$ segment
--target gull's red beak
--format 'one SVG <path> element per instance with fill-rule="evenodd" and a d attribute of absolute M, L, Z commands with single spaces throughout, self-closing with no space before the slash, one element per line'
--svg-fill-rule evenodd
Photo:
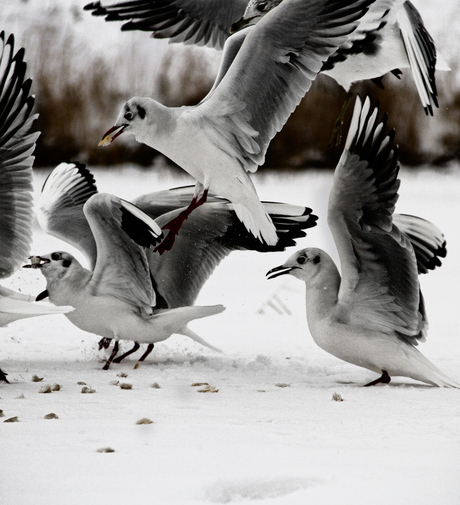
<path fill-rule="evenodd" d="M 120 126 L 114 126 L 107 131 L 103 137 L 103 139 L 99 142 L 98 146 L 106 146 L 108 145 L 120 135 L 122 134 L 124 130 L 128 125 L 127 124 L 123 124 Z"/>

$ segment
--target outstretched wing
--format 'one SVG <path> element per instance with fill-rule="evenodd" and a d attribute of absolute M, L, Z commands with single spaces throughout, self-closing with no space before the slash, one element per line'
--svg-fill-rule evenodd
<path fill-rule="evenodd" d="M 339 292 L 339 308 L 345 312 L 350 309 L 351 318 L 365 321 L 367 326 L 383 332 L 396 333 L 413 342 L 424 337 L 426 321 L 418 279 L 417 260 L 409 238 L 394 225 L 392 217 L 398 194 L 399 182 L 397 178 L 399 167 L 397 160 L 397 148 L 393 146 L 394 131 L 385 134 L 386 117 L 378 121 L 378 108 L 371 109 L 368 97 L 362 107 L 358 96 L 344 151 L 337 167 L 329 202 L 328 221 L 339 253 L 342 269 L 342 280 Z"/>
<path fill-rule="evenodd" d="M 94 238 L 86 218 L 83 212 L 83 206 L 90 197 L 98 192 L 94 178 L 90 171 L 81 163 L 75 162 L 73 163 L 61 163 L 51 172 L 45 181 L 37 203 L 37 219 L 42 229 L 47 233 L 67 242 L 83 252 L 88 260 L 91 270 L 95 266 L 97 253 Z"/>
<path fill-rule="evenodd" d="M 433 105 L 438 107 L 436 83 L 435 79 L 436 61 L 437 57 L 434 41 L 426 29 L 422 19 L 418 11 L 409 0 L 403 2 L 402 8 L 397 11 L 397 19 L 415 83 L 419 95 L 426 114 L 433 115 Z"/>
<path fill-rule="evenodd" d="M 414 249 L 417 261 L 418 273 L 422 274 L 441 266 L 441 262 L 440 258 L 445 258 L 447 254 L 446 241 L 443 233 L 432 223 L 422 218 L 410 215 L 402 214 L 393 214 L 393 224 L 397 226 L 399 230 L 409 238 Z"/>
<path fill-rule="evenodd" d="M 149 267 L 144 249 L 159 242 L 162 236 L 161 229 L 146 215 L 142 211 L 132 204 L 112 195 L 99 193 L 90 198 L 85 204 L 83 210 L 93 234 L 97 249 L 97 259 L 91 280 L 91 287 L 98 296 L 108 295 L 113 296 L 129 303 L 146 314 L 152 314 L 152 308 L 155 304 L 155 296 L 150 277 Z"/>
<path fill-rule="evenodd" d="M 31 79 L 25 80 L 26 63 L 24 61 L 24 48 L 15 53 L 13 34 L 5 41 L 5 31 L 0 33 L 0 278 L 7 277 L 12 274 L 29 255 L 32 238 L 32 222 L 33 212 L 32 193 L 33 189 L 32 178 L 33 153 L 39 132 L 29 133 L 37 115 L 30 116 L 34 103 L 34 97 L 30 95 Z"/>
<path fill-rule="evenodd" d="M 149 263 L 157 295 L 157 307 L 176 307 L 193 305 L 204 284 L 219 263 L 231 252 L 237 250 L 251 250 L 263 252 L 286 250 L 285 248 L 296 244 L 295 240 L 306 235 L 305 230 L 316 225 L 317 217 L 312 214 L 310 208 L 287 204 L 262 202 L 266 210 L 270 215 L 276 228 L 279 239 L 276 245 L 268 246 L 255 239 L 236 216 L 231 203 L 221 198 L 215 198 L 194 211 L 183 224 L 172 249 L 161 256 L 155 253 L 148 252 Z M 150 197 L 155 206 L 156 194 L 144 196 L 135 201 L 137 205 L 150 215 L 149 208 Z M 161 216 L 156 221 L 160 226 L 170 221 L 183 209 L 178 209 Z M 190 195 L 194 192 L 190 189 Z"/>
<path fill-rule="evenodd" d="M 225 41 L 230 35 L 230 26 L 243 15 L 246 5 L 246 0 L 132 0 L 109 5 L 105 2 L 93 2 L 85 6 L 85 10 L 90 10 L 94 16 L 105 16 L 106 21 L 120 21 L 125 22 L 122 26 L 122 30 L 139 30 L 151 32 L 153 37 L 163 39 L 167 38 L 172 42 L 183 42 L 187 44 L 204 45 L 218 49 L 222 49 Z"/>
<path fill-rule="evenodd" d="M 339 0 L 285 0 L 272 10 L 253 27 L 246 28 L 227 41 L 224 52 L 223 65 L 228 69 L 225 74 L 219 72 L 219 85 L 213 88 L 197 109 L 198 121 L 210 122 L 215 131 L 222 134 L 216 136 L 219 148 L 238 160 L 247 171 L 254 171 L 263 163 L 269 142 L 281 128 L 310 87 L 327 58 L 341 45 L 345 42 L 372 0 L 355 0 L 346 4 Z M 226 52 L 231 52 L 230 64 Z M 233 42 L 237 44 L 237 52 L 232 46 Z"/>
<path fill-rule="evenodd" d="M 317 218 L 308 207 L 277 203 L 263 202 L 274 223 L 279 239 L 275 246 L 268 246 L 253 237 L 235 215 L 232 204 L 222 198 L 208 195 L 207 202 L 191 214 L 182 227 L 172 250 L 160 255 L 149 249 L 144 249 L 149 263 L 151 281 L 156 292 L 155 303 L 156 308 L 169 308 L 193 305 L 202 287 L 221 260 L 234 250 L 279 251 L 296 244 L 296 239 L 306 235 L 305 230 L 316 225 Z M 81 250 L 91 250 L 94 259 L 93 270 L 101 250 L 96 244 L 93 232 L 83 211 L 83 206 L 88 198 L 97 192 L 92 174 L 81 164 L 60 164 L 50 175 L 45 183 L 39 202 L 39 220 L 44 230 L 74 245 Z M 132 202 L 160 226 L 173 218 L 189 204 L 194 194 L 194 185 L 145 194 Z M 122 236 L 126 248 L 129 242 L 120 227 L 120 210 L 117 203 L 112 209 L 111 197 L 105 205 L 111 224 L 104 227 L 97 236 L 111 235 L 110 239 Z M 109 239 L 101 239 L 103 247 Z M 99 213 L 101 204 L 97 203 L 96 208 Z M 102 218 L 97 216 L 94 222 L 99 222 Z M 132 244 L 136 256 L 138 249 Z"/>

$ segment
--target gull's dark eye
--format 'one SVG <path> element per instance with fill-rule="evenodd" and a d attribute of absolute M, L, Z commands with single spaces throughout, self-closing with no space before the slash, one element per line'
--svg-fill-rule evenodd
<path fill-rule="evenodd" d="M 307 258 L 304 256 L 300 256 L 297 260 L 298 264 L 303 264 L 306 262 Z"/>
<path fill-rule="evenodd" d="M 256 7 L 256 8 L 259 12 L 263 12 L 266 8 L 267 7 L 267 3 L 266 2 L 263 2 L 259 3 Z"/>
<path fill-rule="evenodd" d="M 124 119 L 128 120 L 129 121 L 133 119 L 133 113 L 131 111 L 127 111 L 124 115 Z"/>
<path fill-rule="evenodd" d="M 54 261 L 58 261 L 61 257 L 62 256 L 58 253 L 52 253 L 51 258 Z"/>
<path fill-rule="evenodd" d="M 67 268 L 71 265 L 71 261 L 67 259 L 68 260 L 63 260 L 62 265 L 63 267 Z"/>

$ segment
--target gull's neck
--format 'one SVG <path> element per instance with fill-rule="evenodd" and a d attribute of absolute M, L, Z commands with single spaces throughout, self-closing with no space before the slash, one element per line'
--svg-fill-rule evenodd
<path fill-rule="evenodd" d="M 338 271 L 333 263 L 331 267 L 318 273 L 312 281 L 306 281 L 306 306 L 308 323 L 313 322 L 321 321 L 329 317 L 331 313 L 337 305 L 338 299 L 338 295 L 341 279 Z"/>
<path fill-rule="evenodd" d="M 184 111 L 185 107 L 169 107 L 165 106 L 153 99 L 148 99 L 144 104 L 148 111 L 145 121 L 145 126 L 135 134 L 136 140 L 149 146 L 159 151 L 168 156 L 168 152 L 171 141 L 177 128 L 178 118 Z"/>
<path fill-rule="evenodd" d="M 51 274 L 46 275 L 47 283 L 47 288 L 49 295 L 50 301 L 56 305 L 69 305 L 76 306 L 76 301 L 81 295 L 85 296 L 85 289 L 92 277 L 92 273 L 88 270 L 80 266 L 78 269 L 74 267 L 64 276 Z"/>

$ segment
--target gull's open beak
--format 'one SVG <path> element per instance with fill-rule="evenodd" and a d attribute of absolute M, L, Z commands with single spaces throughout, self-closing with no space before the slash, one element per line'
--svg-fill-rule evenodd
<path fill-rule="evenodd" d="M 23 265 L 23 268 L 40 268 L 44 265 L 51 262 L 50 261 L 50 260 L 46 258 L 43 258 L 39 256 L 30 256 L 29 259 L 32 262 L 29 264 Z"/>
<path fill-rule="evenodd" d="M 269 280 L 277 277 L 281 275 L 287 274 L 294 269 L 297 268 L 296 266 L 286 267 L 283 265 L 281 265 L 270 270 L 266 275 L 268 279 Z"/>
<path fill-rule="evenodd" d="M 120 135 L 122 134 L 124 130 L 128 125 L 127 124 L 123 124 L 120 126 L 114 126 L 107 131 L 104 135 L 102 140 L 98 143 L 98 146 L 106 146 L 108 145 Z"/>
<path fill-rule="evenodd" d="M 243 17 L 239 19 L 239 20 L 232 24 L 229 30 L 231 34 L 235 33 L 239 31 L 250 23 L 254 17 L 248 18 L 246 19 Z"/>

